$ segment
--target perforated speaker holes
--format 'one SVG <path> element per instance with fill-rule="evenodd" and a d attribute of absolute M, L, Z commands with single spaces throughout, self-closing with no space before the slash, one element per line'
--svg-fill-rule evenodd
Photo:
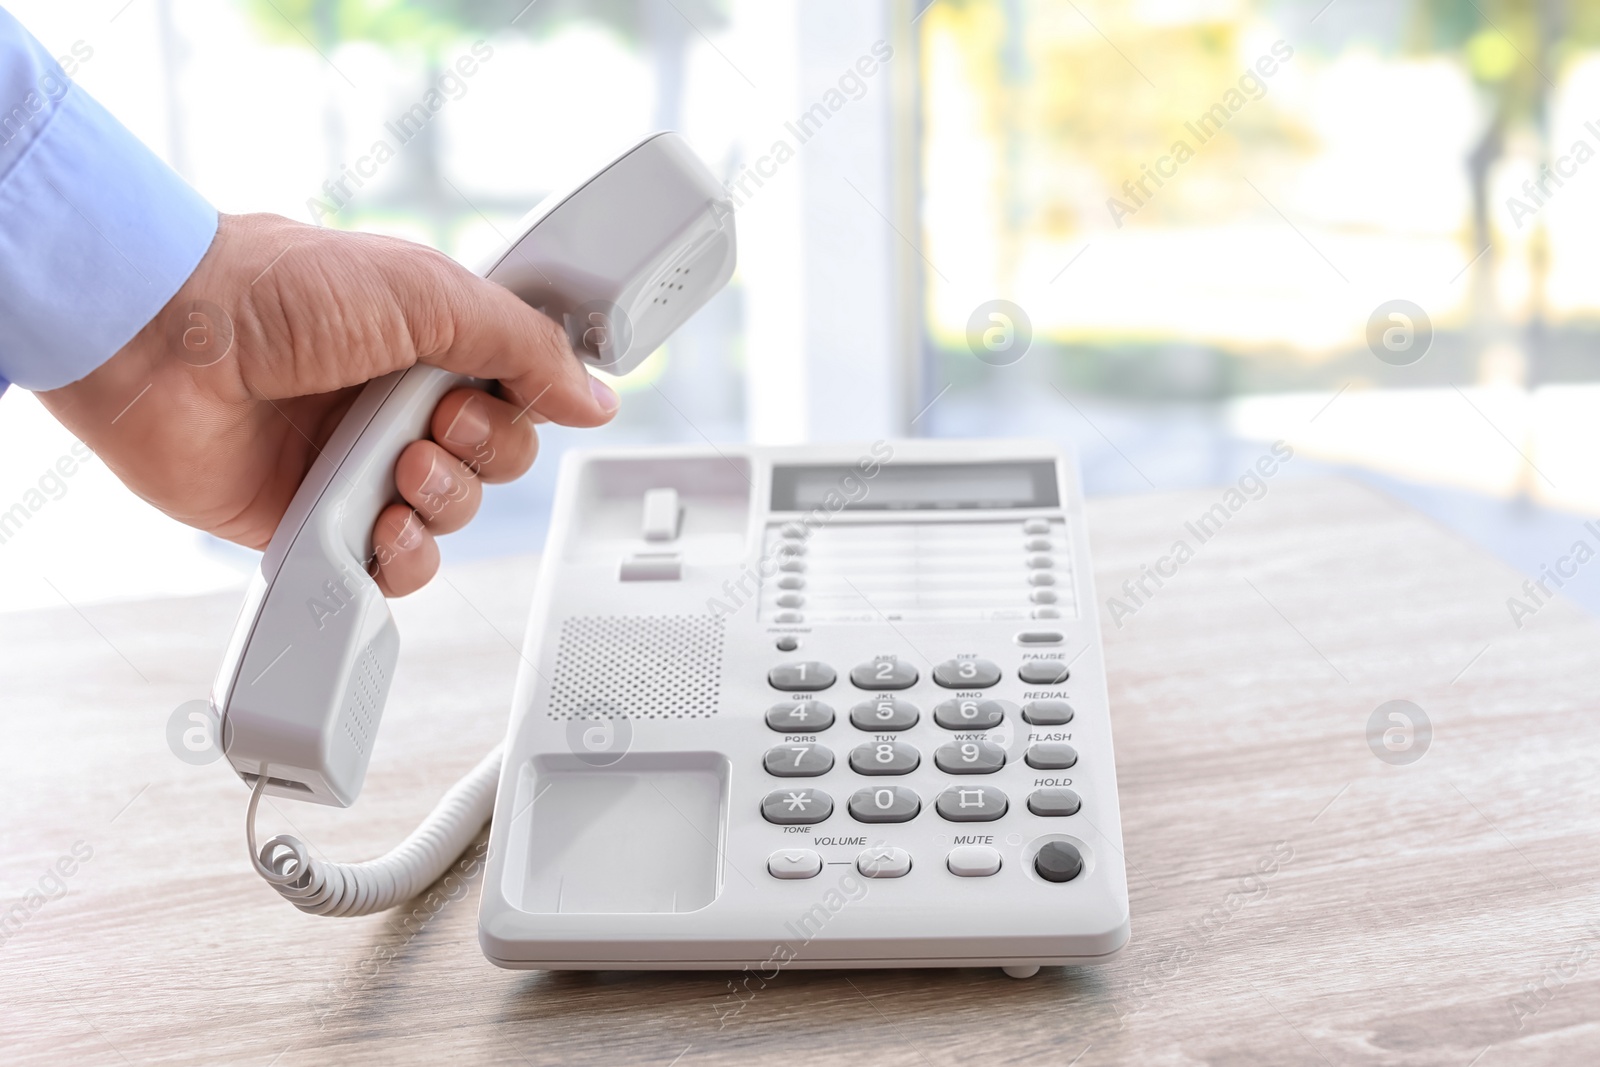
<path fill-rule="evenodd" d="M 719 701 L 724 620 L 706 615 L 667 615 L 659 616 L 573 616 L 562 621 L 549 703 L 552 719 L 621 717 L 651 719 L 706 717 L 716 713 Z"/>

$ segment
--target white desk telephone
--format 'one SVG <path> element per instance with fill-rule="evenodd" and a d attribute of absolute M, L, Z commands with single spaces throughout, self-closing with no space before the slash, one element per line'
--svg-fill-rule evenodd
<path fill-rule="evenodd" d="M 506 743 L 449 792 L 423 826 L 384 858 L 361 864 L 325 864 L 287 834 L 256 847 L 253 820 L 262 793 L 347 807 L 359 793 L 398 651 L 398 632 L 366 567 L 374 518 L 395 496 L 392 471 L 400 450 L 423 433 L 435 402 L 466 379 L 417 366 L 369 384 L 329 442 L 287 512 L 253 581 L 213 693 L 229 765 L 253 788 L 248 819 L 252 863 L 285 898 L 313 914 L 364 915 L 407 900 L 438 878 L 493 814 L 479 935 L 487 958 L 508 968 L 643 969 L 998 965 L 1021 977 L 1043 965 L 1103 961 L 1125 944 L 1130 928 L 1108 708 L 1077 474 L 1068 459 L 1048 443 L 911 441 L 860 446 L 572 452 L 564 461 Z M 733 215 L 724 191 L 675 134 L 645 140 L 572 192 L 546 201 L 482 273 L 566 324 L 580 358 L 618 374 L 633 368 L 728 280 L 734 265 Z"/>

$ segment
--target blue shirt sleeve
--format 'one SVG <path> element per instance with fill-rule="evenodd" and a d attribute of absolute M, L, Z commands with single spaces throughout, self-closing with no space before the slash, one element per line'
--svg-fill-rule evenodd
<path fill-rule="evenodd" d="M 6 11 L 0 8 L 0 390 L 6 381 L 34 390 L 51 389 L 79 380 L 105 362 L 155 316 L 192 272 L 214 239 L 217 211 L 65 74 L 63 67 Z M 84 45 L 77 57 L 64 57 L 72 67 L 93 53 Z"/>

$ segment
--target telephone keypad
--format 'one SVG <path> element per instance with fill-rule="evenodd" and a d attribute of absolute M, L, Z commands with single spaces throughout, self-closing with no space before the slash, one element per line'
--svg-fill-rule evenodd
<path fill-rule="evenodd" d="M 765 720 L 768 727 L 776 731 L 791 733 L 811 733 L 823 731 L 831 727 L 835 720 L 834 710 L 830 705 L 816 700 L 785 701 L 774 705 L 766 713 Z"/>
<path fill-rule="evenodd" d="M 863 775 L 877 776 L 910 774 L 920 765 L 920 754 L 914 746 L 903 742 L 873 742 L 858 746 L 850 752 L 849 763 L 852 770 Z"/>
<path fill-rule="evenodd" d="M 1000 668 L 992 662 L 982 659 L 952 659 L 939 664 L 933 670 L 934 681 L 942 687 L 955 689 L 984 688 L 997 684 L 1001 676 Z"/>
<path fill-rule="evenodd" d="M 827 747 L 817 744 L 792 744 L 776 746 L 768 750 L 764 757 L 764 767 L 768 774 L 780 777 L 813 777 L 821 775 L 831 770 L 835 762 L 833 754 Z"/>
<path fill-rule="evenodd" d="M 777 665 L 771 668 L 768 675 L 769 684 L 774 688 L 786 691 L 820 691 L 830 687 L 836 682 L 836 673 L 830 665 L 816 661 L 802 661 Z"/>
<path fill-rule="evenodd" d="M 988 774 L 997 772 L 1006 764 L 1005 750 L 992 742 L 975 740 L 949 742 L 935 750 L 934 761 L 937 768 L 946 774 Z"/>
<path fill-rule="evenodd" d="M 866 823 L 901 823 L 910 821 L 920 813 L 921 801 L 917 793 L 909 788 L 902 787 L 878 786 L 859 790 L 850 797 L 847 807 L 850 815 L 858 821 Z"/>
<path fill-rule="evenodd" d="M 990 729 L 1002 723 L 1006 710 L 1015 708 L 1002 700 L 980 700 L 973 698 L 945 700 L 934 708 L 934 722 L 946 730 L 969 730 Z"/>
<path fill-rule="evenodd" d="M 768 794 L 762 801 L 762 815 L 769 822 L 780 825 L 805 825 L 825 821 L 833 812 L 833 800 L 828 794 L 818 789 L 811 788 L 778 789 Z"/>
<path fill-rule="evenodd" d="M 896 732 L 910 729 L 919 721 L 920 713 L 917 707 L 908 701 L 887 696 L 856 704 L 850 711 L 850 723 L 858 729 L 869 731 Z"/>

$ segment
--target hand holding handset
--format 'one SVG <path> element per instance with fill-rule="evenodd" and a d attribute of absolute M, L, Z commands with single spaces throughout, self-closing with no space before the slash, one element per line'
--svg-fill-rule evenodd
<path fill-rule="evenodd" d="M 225 753 L 234 770 L 257 789 L 251 812 L 261 793 L 347 807 L 360 792 L 398 654 L 399 636 L 382 594 L 371 576 L 373 524 L 385 506 L 398 500 L 393 469 L 403 448 L 426 435 L 433 408 L 448 391 L 490 384 L 419 364 L 373 381 L 360 394 L 302 483 L 255 573 L 212 693 Z M 677 135 L 666 132 L 644 140 L 571 191 L 548 198 L 524 219 L 508 245 L 478 272 L 563 324 L 580 360 L 616 375 L 632 370 L 728 281 L 736 259 L 732 209 L 723 188 Z M 262 858 L 283 893 L 310 875 L 300 847 Z"/>

